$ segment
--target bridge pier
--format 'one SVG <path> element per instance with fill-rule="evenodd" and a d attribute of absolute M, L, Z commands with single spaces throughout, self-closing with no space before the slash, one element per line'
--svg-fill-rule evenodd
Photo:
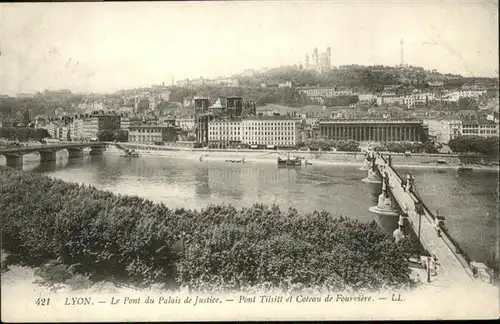
<path fill-rule="evenodd" d="M 398 212 L 393 207 L 393 203 L 388 191 L 389 187 L 388 182 L 388 178 L 383 174 L 382 185 L 382 192 L 379 196 L 377 205 L 369 208 L 369 211 L 378 215 L 385 216 L 398 216 Z"/>
<path fill-rule="evenodd" d="M 363 182 L 367 183 L 380 184 L 381 182 L 380 176 L 378 174 L 375 170 L 370 169 L 369 171 L 368 169 L 368 174 L 366 178 L 362 179 Z"/>
<path fill-rule="evenodd" d="M 19 153 L 13 153 L 11 154 L 4 154 L 4 155 L 6 158 L 6 162 L 7 166 L 18 169 L 22 169 L 23 163 L 23 155 Z"/>
<path fill-rule="evenodd" d="M 56 151 L 54 150 L 46 150 L 42 151 L 39 151 L 40 157 L 40 162 L 42 163 L 56 161 Z"/>
<path fill-rule="evenodd" d="M 68 153 L 68 158 L 70 159 L 83 157 L 83 148 L 69 148 L 67 149 Z"/>
<path fill-rule="evenodd" d="M 105 146 L 91 146 L 91 152 L 90 150 L 89 155 L 93 156 L 98 155 L 102 155 L 105 148 L 103 147 Z"/>
<path fill-rule="evenodd" d="M 370 170 L 371 166 L 370 159 L 370 155 L 369 157 L 368 152 L 365 157 L 364 163 L 363 163 L 362 167 L 358 168 L 361 170 L 366 170 L 366 171 Z"/>
<path fill-rule="evenodd" d="M 43 172 L 52 171 L 56 170 L 56 164 L 57 166 L 56 160 L 50 160 L 52 161 L 47 161 L 39 164 L 34 170 L 35 170 L 38 172 Z"/>
<path fill-rule="evenodd" d="M 366 178 L 362 179 L 363 182 L 368 183 L 379 184 L 381 183 L 381 179 L 377 171 L 376 166 L 375 155 L 376 154 L 372 153 L 369 155 L 367 155 L 367 160 L 370 164 L 371 165 L 368 169 L 368 174 Z"/>

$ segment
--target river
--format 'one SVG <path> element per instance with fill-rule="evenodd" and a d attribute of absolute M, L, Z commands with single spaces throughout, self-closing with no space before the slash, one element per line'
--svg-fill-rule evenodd
<path fill-rule="evenodd" d="M 39 172 L 67 181 L 90 184 L 100 189 L 108 190 L 118 194 L 136 195 L 167 204 L 171 208 L 179 207 L 199 209 L 210 204 L 226 203 L 240 207 L 259 202 L 270 205 L 276 202 L 282 210 L 292 206 L 303 213 L 315 210 L 325 210 L 336 216 L 342 215 L 362 221 L 376 220 L 387 232 L 391 231 L 395 223 L 371 214 L 367 209 L 375 203 L 369 185 L 360 181 L 367 174 L 355 165 L 314 165 L 296 169 L 280 169 L 272 162 L 253 162 L 242 164 L 235 164 L 218 161 L 201 162 L 197 160 L 153 156 L 134 158 L 124 158 L 117 155 L 86 156 L 82 159 L 69 160 L 64 153 L 58 153 L 56 163 L 40 165 L 32 155 L 26 155 L 23 170 L 30 172 Z M 431 209 L 446 217 L 446 224 L 456 241 L 474 260 L 483 261 L 492 259 L 498 243 L 498 171 L 475 171 L 461 174 L 451 169 L 411 168 L 397 167 L 401 175 L 410 172 L 415 175 L 417 192 Z"/>

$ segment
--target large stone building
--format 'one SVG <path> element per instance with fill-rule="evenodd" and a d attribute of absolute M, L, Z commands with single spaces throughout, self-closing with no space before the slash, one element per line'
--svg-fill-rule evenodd
<path fill-rule="evenodd" d="M 474 120 L 458 119 L 446 119 L 441 121 L 441 128 L 440 132 L 439 141 L 443 143 L 447 143 L 451 140 L 463 136 L 475 136 L 484 137 L 499 136 L 499 124 L 498 119 L 489 120 L 487 119 Z"/>
<path fill-rule="evenodd" d="M 256 111 L 255 103 L 251 102 L 244 102 L 243 98 L 238 96 L 224 97 L 219 96 L 211 102 L 209 98 L 203 97 L 194 97 L 194 103 L 195 117 L 197 132 L 197 142 L 208 144 L 209 140 L 208 125 L 212 120 L 241 118 L 242 117 L 255 115 Z"/>
<path fill-rule="evenodd" d="M 88 140 L 97 138 L 99 132 L 106 130 L 114 131 L 121 128 L 121 115 L 114 113 L 101 111 L 90 114 L 82 114 L 74 115 L 72 121 L 68 126 L 71 134 L 71 140 Z"/>
<path fill-rule="evenodd" d="M 323 73 L 331 68 L 331 49 L 332 48 L 328 47 L 325 53 L 318 54 L 318 49 L 319 48 L 315 47 L 312 54 L 312 60 L 309 59 L 309 55 L 310 54 L 306 53 L 305 66 L 303 67 L 307 70 L 314 70 L 319 73 Z"/>
<path fill-rule="evenodd" d="M 293 147 L 302 140 L 302 123 L 301 119 L 282 116 L 271 117 L 269 116 L 252 116 L 242 119 L 223 119 L 213 120 L 208 123 L 208 139 L 209 143 L 215 146 L 223 148 L 234 147 L 240 144 L 255 145 L 270 145 L 280 147 Z"/>
<path fill-rule="evenodd" d="M 339 119 L 337 120 L 322 120 L 319 122 L 320 128 L 320 136 L 325 139 L 338 140 L 349 140 L 377 142 L 400 141 L 425 142 L 428 137 L 428 130 L 422 121 L 412 120 L 399 120 L 377 119 L 373 120 L 353 119 Z"/>
<path fill-rule="evenodd" d="M 280 147 L 293 147 L 299 143 L 302 139 L 302 120 L 299 118 L 293 118 L 285 116 L 262 117 L 250 117 L 242 121 L 242 131 L 241 138 L 243 143 L 251 145 L 272 145 Z"/>
<path fill-rule="evenodd" d="M 171 125 L 130 125 L 129 128 L 128 142 L 148 144 L 168 142 L 172 142 L 176 141 L 178 129 Z"/>
<path fill-rule="evenodd" d="M 304 93 L 307 97 L 312 98 L 322 97 L 325 98 L 334 98 L 340 96 L 353 95 L 352 91 L 346 90 L 338 90 L 335 88 L 329 88 L 309 87 L 303 87 L 297 89 L 299 93 Z"/>

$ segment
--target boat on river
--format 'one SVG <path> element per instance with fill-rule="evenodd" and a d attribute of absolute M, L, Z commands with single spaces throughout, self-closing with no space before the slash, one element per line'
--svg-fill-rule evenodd
<path fill-rule="evenodd" d="M 469 166 L 460 165 L 458 168 L 458 171 L 461 172 L 468 172 L 473 171 L 473 167 Z"/>
<path fill-rule="evenodd" d="M 278 167 L 301 167 L 302 165 L 302 159 L 299 157 L 290 157 L 290 155 L 289 154 L 286 158 L 284 157 L 278 157 L 277 162 Z"/>
<path fill-rule="evenodd" d="M 245 159 L 243 158 L 244 159 L 232 160 L 225 160 L 225 162 L 230 163 L 245 163 Z"/>
<path fill-rule="evenodd" d="M 133 150 L 126 150 L 123 155 L 120 156 L 124 157 L 139 157 L 139 154 Z"/>

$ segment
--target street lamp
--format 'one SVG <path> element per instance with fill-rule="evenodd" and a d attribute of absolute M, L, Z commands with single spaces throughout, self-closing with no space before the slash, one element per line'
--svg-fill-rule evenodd
<path fill-rule="evenodd" d="M 423 212 L 422 204 L 419 200 L 418 203 L 416 207 L 416 211 L 419 216 L 418 231 L 418 239 L 420 242 L 421 225 L 421 219 Z"/>

